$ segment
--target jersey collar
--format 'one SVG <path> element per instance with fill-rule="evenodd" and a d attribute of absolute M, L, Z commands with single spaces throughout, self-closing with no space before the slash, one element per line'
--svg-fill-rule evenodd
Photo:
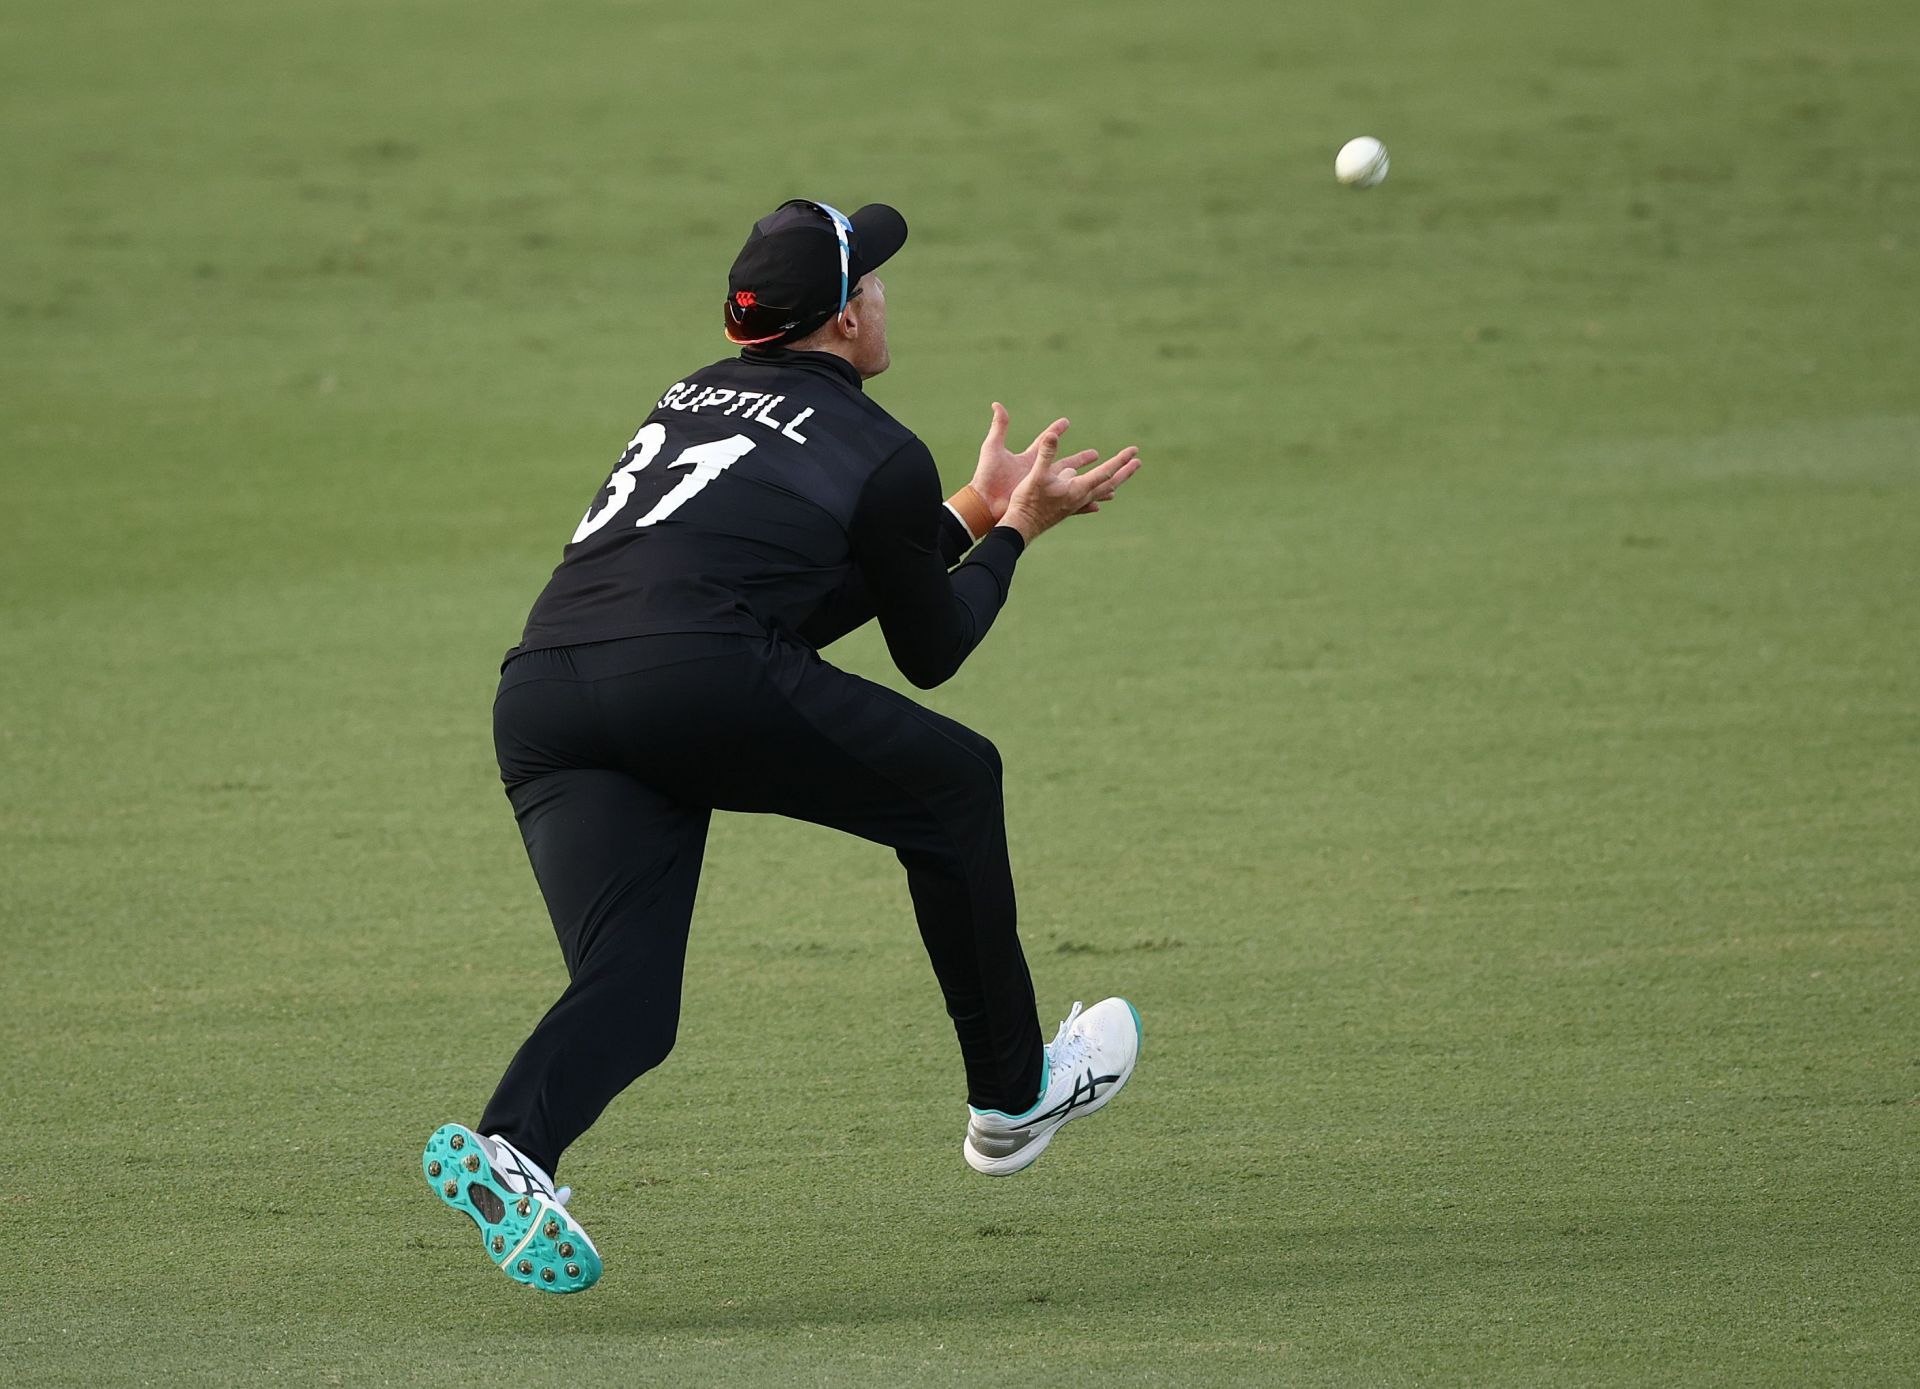
<path fill-rule="evenodd" d="M 808 351 L 797 351 L 776 347 L 761 348 L 751 347 L 742 350 L 739 355 L 741 360 L 755 364 L 815 371 L 835 376 L 858 391 L 863 391 L 863 382 L 857 369 L 843 358 L 831 353 Z"/>

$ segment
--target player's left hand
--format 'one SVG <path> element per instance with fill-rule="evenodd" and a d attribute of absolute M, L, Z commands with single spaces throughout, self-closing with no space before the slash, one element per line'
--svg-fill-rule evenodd
<path fill-rule="evenodd" d="M 1032 470 L 1044 438 L 1051 434 L 1057 439 L 1064 436 L 1071 423 L 1063 417 L 1041 431 L 1027 448 L 1019 453 L 1010 452 L 1005 441 L 1011 418 L 1002 403 L 994 402 L 989 430 L 981 446 L 978 465 L 970 485 L 990 509 L 995 522 L 1003 517 L 1013 491 Z M 1056 466 L 1070 466 L 1076 470 L 1095 461 L 1099 456 L 1093 449 L 1060 459 Z"/>

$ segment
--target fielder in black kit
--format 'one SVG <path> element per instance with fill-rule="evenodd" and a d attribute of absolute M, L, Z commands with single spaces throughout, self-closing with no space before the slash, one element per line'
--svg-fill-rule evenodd
<path fill-rule="evenodd" d="M 1027 545 L 1067 516 L 1098 510 L 1140 466 L 1136 450 L 1058 458 L 1062 419 L 1019 454 L 1006 449 L 1007 414 L 998 404 L 973 482 L 944 504 L 930 451 L 862 389 L 888 365 L 885 286 L 873 272 L 906 241 L 905 219 L 883 204 L 853 214 L 802 199 L 758 221 L 730 273 L 725 331 L 741 352 L 677 380 L 661 395 L 585 513 L 504 665 L 493 717 L 500 770 L 571 979 L 512 1061 L 477 1126 L 442 1125 L 421 1159 L 437 1194 L 479 1224 L 491 1259 L 518 1282 L 553 1292 L 580 1291 L 600 1277 L 600 1257 L 551 1179 L 563 1152 L 625 1087 L 666 1058 L 675 1040 L 686 944 L 711 812 L 770 812 L 833 827 L 893 848 L 906 871 L 916 918 L 960 1043 L 970 1113 L 962 1153 L 976 1170 L 1002 1176 L 1034 1162 L 1062 1123 L 1100 1108 L 1130 1075 L 1139 1044 L 1138 1014 L 1121 998 L 1074 1011 L 1047 1046 L 1019 939 L 1003 817 L 1001 759 L 987 738 L 886 688 L 834 668 L 817 651 L 875 617 L 900 672 L 922 689 L 946 681 L 988 633 Z"/>

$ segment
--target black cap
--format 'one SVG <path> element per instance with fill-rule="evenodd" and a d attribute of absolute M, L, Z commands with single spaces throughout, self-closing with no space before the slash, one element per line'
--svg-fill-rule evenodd
<path fill-rule="evenodd" d="M 796 198 L 757 221 L 730 269 L 724 321 L 727 337 L 736 344 L 770 346 L 807 335 L 837 313 L 861 276 L 879 267 L 902 247 L 909 233 L 904 217 L 889 205 L 871 204 L 858 209 L 846 222 L 848 257 L 843 281 L 839 216 L 828 205 Z"/>

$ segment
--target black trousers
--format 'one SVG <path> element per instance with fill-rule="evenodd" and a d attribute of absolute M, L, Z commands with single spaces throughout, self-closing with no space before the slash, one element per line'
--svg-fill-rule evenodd
<path fill-rule="evenodd" d="M 988 739 L 881 686 L 837 670 L 804 645 L 771 638 L 683 633 L 524 653 L 506 664 L 494 710 L 496 747 L 503 778 L 572 980 L 512 1060 L 481 1121 L 481 1131 L 504 1135 L 552 1173 L 564 1151 L 623 1089 L 667 1057 L 676 1035 L 687 937 L 711 810 L 767 812 L 827 825 L 894 848 L 906 872 L 918 924 L 959 1038 L 970 1104 L 1016 1112 L 1029 1107 L 1039 1092 L 1044 1059 L 1032 985 L 1016 932 L 1015 898 L 1005 837 L 999 756 Z"/>

